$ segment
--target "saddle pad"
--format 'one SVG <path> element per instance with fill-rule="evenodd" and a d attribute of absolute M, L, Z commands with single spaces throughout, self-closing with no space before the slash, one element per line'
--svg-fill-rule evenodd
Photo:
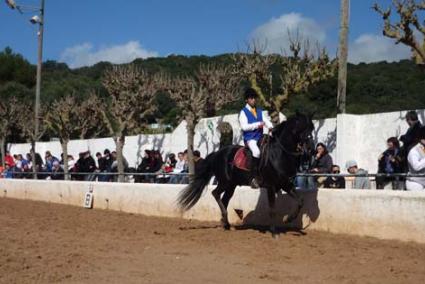
<path fill-rule="evenodd" d="M 246 171 L 250 171 L 250 158 L 247 154 L 246 151 L 247 150 L 243 147 L 238 150 L 237 151 L 234 157 L 233 164 L 236 167 L 242 170 Z"/>

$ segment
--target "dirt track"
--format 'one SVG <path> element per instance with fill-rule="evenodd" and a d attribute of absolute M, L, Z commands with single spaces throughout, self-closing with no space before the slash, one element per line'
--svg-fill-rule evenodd
<path fill-rule="evenodd" d="M 282 234 L 277 241 L 269 235 L 253 229 L 243 229 L 227 232 L 215 227 L 217 224 L 193 222 L 175 219 L 156 218 L 105 211 L 90 210 L 60 205 L 0 198 L 0 283 L 86 282 L 142 283 L 275 283 L 289 282 L 316 283 L 425 283 L 425 246 L 411 243 L 404 243 L 308 231 L 304 234 L 289 232 Z"/>

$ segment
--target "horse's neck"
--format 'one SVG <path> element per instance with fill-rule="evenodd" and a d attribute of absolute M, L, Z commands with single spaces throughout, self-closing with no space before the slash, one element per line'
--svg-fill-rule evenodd
<path fill-rule="evenodd" d="M 296 143 L 294 142 L 294 138 L 292 133 L 286 126 L 277 138 L 282 145 L 289 150 L 295 150 L 296 146 Z"/>

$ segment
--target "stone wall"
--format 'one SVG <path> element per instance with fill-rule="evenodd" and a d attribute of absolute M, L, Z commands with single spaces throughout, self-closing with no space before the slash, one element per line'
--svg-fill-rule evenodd
<path fill-rule="evenodd" d="M 425 206 L 425 193 L 394 191 L 339 190 L 322 189 L 314 192 L 303 192 L 305 203 L 300 216 L 293 224 L 299 228 L 321 230 L 325 231 L 363 236 L 369 236 L 384 239 L 392 239 L 425 243 L 425 215 L 422 210 Z M 208 188 L 194 208 L 187 212 L 180 212 L 176 205 L 176 199 L 183 186 L 177 185 L 143 184 L 88 182 L 46 181 L 19 180 L 4 180 L 0 181 L 0 197 L 43 201 L 76 206 L 83 206 L 84 193 L 93 189 L 94 199 L 94 208 L 98 209 L 113 210 L 152 216 L 171 217 L 193 219 L 204 221 L 217 221 L 221 218 L 218 206 L 210 193 L 213 188 Z M 238 187 L 229 205 L 229 219 L 234 224 L 238 224 L 268 226 L 270 222 L 266 190 L 256 190 L 246 187 Z M 280 194 L 277 199 L 278 221 L 281 226 L 285 216 L 294 210 L 296 204 L 285 194 Z M 235 210 L 241 211 L 241 218 L 237 215 Z"/>

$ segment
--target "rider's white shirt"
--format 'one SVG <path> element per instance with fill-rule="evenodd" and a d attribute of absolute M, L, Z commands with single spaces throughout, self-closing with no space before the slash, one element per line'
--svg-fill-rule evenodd
<path fill-rule="evenodd" d="M 244 111 L 242 109 L 239 115 L 239 122 L 242 130 L 245 131 L 251 131 L 259 128 L 259 127 L 261 123 L 259 122 L 252 123 L 250 124 L 248 123 L 248 119 Z M 272 129 L 273 127 L 273 125 L 268 117 L 263 113 L 263 121 L 268 129 Z M 251 111 L 251 107 L 247 103 L 245 107 L 246 108 L 250 111 Z"/>

